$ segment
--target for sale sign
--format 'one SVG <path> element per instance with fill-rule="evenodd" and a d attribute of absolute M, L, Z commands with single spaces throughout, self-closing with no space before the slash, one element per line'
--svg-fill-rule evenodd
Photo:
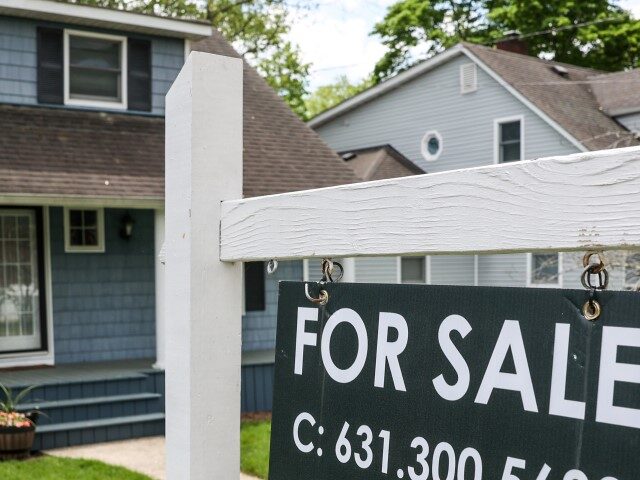
<path fill-rule="evenodd" d="M 270 475 L 271 480 L 317 479 L 504 480 L 637 480 L 640 476 L 640 294 L 633 292 L 598 293 L 603 313 L 596 322 L 585 321 L 580 309 L 588 297 L 586 291 L 404 285 L 329 284 L 324 287 L 329 293 L 329 304 L 320 308 L 305 298 L 304 283 L 285 282 L 280 284 Z"/>

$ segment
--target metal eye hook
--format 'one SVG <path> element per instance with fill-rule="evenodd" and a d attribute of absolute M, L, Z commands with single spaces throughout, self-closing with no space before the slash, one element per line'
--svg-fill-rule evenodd
<path fill-rule="evenodd" d="M 319 297 L 317 298 L 312 297 L 309 292 L 309 287 L 308 283 L 305 282 L 305 294 L 307 298 L 307 299 L 313 303 L 321 305 L 326 305 L 329 299 L 329 295 L 327 291 L 325 290 L 320 290 Z"/>
<path fill-rule="evenodd" d="M 272 259 L 268 261 L 267 266 L 267 273 L 270 275 L 274 274 L 278 268 L 278 262 L 276 259 Z"/>

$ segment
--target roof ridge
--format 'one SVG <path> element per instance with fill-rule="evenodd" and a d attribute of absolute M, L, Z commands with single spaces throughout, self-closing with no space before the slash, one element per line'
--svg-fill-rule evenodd
<path fill-rule="evenodd" d="M 460 43 L 465 47 L 473 49 L 477 48 L 501 55 L 508 56 L 543 64 L 551 66 L 556 65 L 570 68 L 586 72 L 591 72 L 600 74 L 607 73 L 613 73 L 588 67 L 585 67 L 569 63 L 556 61 L 556 60 L 540 58 L 534 55 L 513 52 L 485 45 L 465 41 Z"/>

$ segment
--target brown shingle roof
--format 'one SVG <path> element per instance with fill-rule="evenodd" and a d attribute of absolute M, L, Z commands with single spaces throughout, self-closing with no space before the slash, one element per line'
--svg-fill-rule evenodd
<path fill-rule="evenodd" d="M 357 182 L 357 177 L 314 131 L 301 121 L 284 103 L 254 69 L 244 62 L 244 185 L 245 197 Z M 193 50 L 235 57 L 240 57 L 218 31 L 213 36 L 192 44 Z"/>
<path fill-rule="evenodd" d="M 465 43 L 464 47 L 477 57 L 496 73 L 581 143 L 590 150 L 594 150 L 628 146 L 639 144 L 634 135 L 628 131 L 603 112 L 591 89 L 590 79 L 603 72 L 545 60 L 534 57 L 477 45 Z M 553 65 L 563 67 L 566 71 L 566 75 L 560 75 L 553 70 Z"/>
<path fill-rule="evenodd" d="M 0 194 L 60 196 L 65 197 L 97 197 L 160 200 L 164 197 L 164 118 L 55 108 L 0 105 Z M 252 67 L 244 66 L 244 196 L 253 196 L 357 182 L 357 177 L 329 147 L 289 109 Z M 238 56 L 228 43 L 216 31 L 215 36 L 193 44 L 195 50 L 231 56 Z"/>
<path fill-rule="evenodd" d="M 160 199 L 164 196 L 164 118 L 146 117 L 121 114 L 111 114 L 52 108 L 0 105 L 0 193 L 5 194 Z"/>
<path fill-rule="evenodd" d="M 609 115 L 617 115 L 640 111 L 640 69 L 634 69 L 628 71 L 609 73 L 591 77 L 591 87 L 600 107 Z"/>
<path fill-rule="evenodd" d="M 344 159 L 347 165 L 354 171 L 358 178 L 364 181 L 377 180 L 389 178 L 395 178 L 425 173 L 424 171 L 390 145 L 378 146 L 342 152 L 340 154 Z"/>

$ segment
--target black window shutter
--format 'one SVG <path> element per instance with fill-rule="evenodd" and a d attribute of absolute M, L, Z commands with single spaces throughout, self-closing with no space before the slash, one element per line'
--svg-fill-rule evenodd
<path fill-rule="evenodd" d="M 147 40 L 128 38 L 128 55 L 127 59 L 128 65 L 128 109 L 139 111 L 151 111 L 151 42 Z"/>
<path fill-rule="evenodd" d="M 245 311 L 261 311 L 265 310 L 265 271 L 264 262 L 245 262 L 244 267 L 245 297 Z"/>
<path fill-rule="evenodd" d="M 63 88 L 63 80 L 64 76 L 63 67 L 63 29 L 47 28 L 38 27 L 37 32 L 37 67 L 38 83 L 37 90 L 39 103 L 60 104 L 64 103 Z"/>

